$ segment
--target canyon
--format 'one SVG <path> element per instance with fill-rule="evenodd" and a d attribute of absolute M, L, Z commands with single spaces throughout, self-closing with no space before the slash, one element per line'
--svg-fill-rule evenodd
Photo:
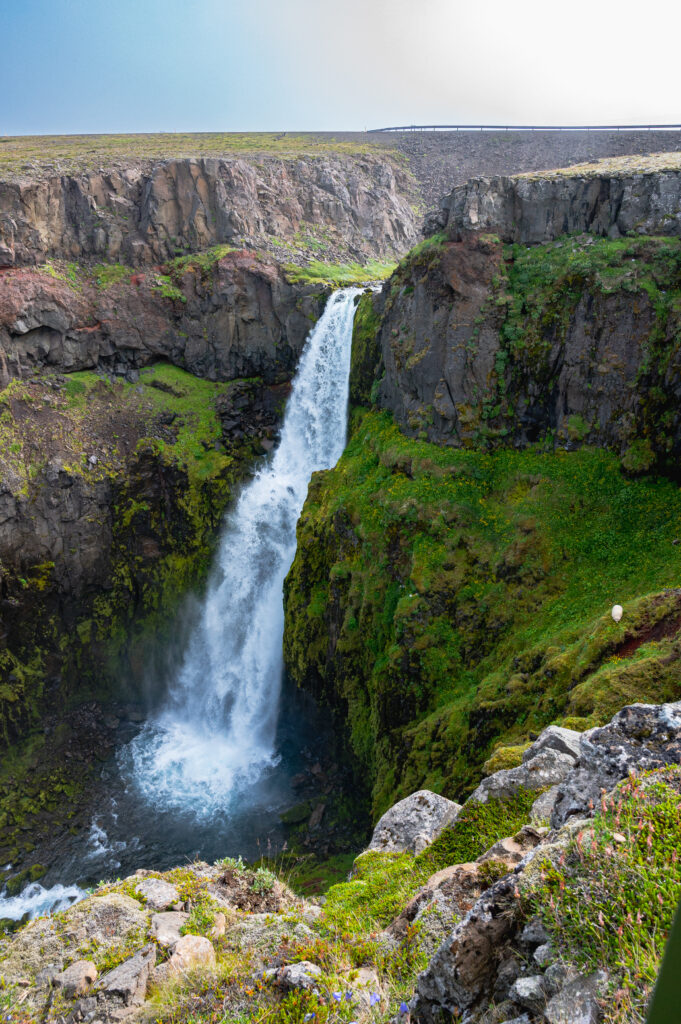
<path fill-rule="evenodd" d="M 547 892 L 567 850 L 575 887 L 583 883 L 580 836 L 588 833 L 601 861 L 616 829 L 601 782 L 624 817 L 635 814 L 609 744 L 631 743 L 628 769 L 658 772 L 641 802 L 657 845 L 666 810 L 678 801 L 678 718 L 681 606 L 679 529 L 681 193 L 677 153 L 620 156 L 622 140 L 575 140 L 569 168 L 538 169 L 546 149 L 487 141 L 489 176 L 460 179 L 449 170 L 467 144 L 471 160 L 483 163 L 478 140 L 392 140 L 370 151 L 305 153 L 98 160 L 102 167 L 10 167 L 0 185 L 0 403 L 2 622 L 0 858 L 13 893 L 45 877 L 51 842 L 86 827 L 98 770 L 140 727 L 168 683 L 169 664 L 181 658 L 186 601 L 203 601 L 225 514 L 274 457 L 296 369 L 339 284 L 355 285 L 347 444 L 336 465 L 313 473 L 297 526 L 297 549 L 284 584 L 283 656 L 288 680 L 315 699 L 325 721 L 320 750 L 306 755 L 300 803 L 282 812 L 290 870 L 312 857 L 297 885 L 368 840 L 372 824 L 413 798 L 409 841 L 388 850 L 372 844 L 321 905 L 275 882 L 268 858 L 252 870 L 237 861 L 162 874 L 155 865 L 102 889 L 61 917 L 76 946 L 66 952 L 48 917 L 2 941 L 0 973 L 12 987 L 29 973 L 28 1005 L 52 1019 L 105 1021 L 175 1013 L 164 986 L 181 939 L 148 945 L 149 910 L 179 914 L 211 966 L 216 955 L 239 960 L 227 999 L 235 1012 L 251 1012 L 249 986 L 266 1002 L 322 1014 L 347 984 L 363 1020 L 373 1008 L 425 1022 L 464 1010 L 470 1022 L 557 1021 L 572 992 L 598 1021 L 618 985 L 623 1020 L 642 1020 L 634 975 L 575 940 L 553 973 L 558 928 Z M 156 908 L 138 883 L 147 877 L 176 887 L 174 899 Z M 87 959 L 108 985 L 54 979 Z M 670 927 L 671 891 L 642 929 Z M 34 941 L 49 945 L 51 978 L 39 982 Z M 449 816 L 432 832 L 425 806 L 437 794 Z M 105 905 L 115 924 L 115 941 L 101 938 L 94 918 Z M 675 871 L 661 837 L 650 873 Z M 581 164 L 586 144 L 612 150 L 601 164 Z M 519 916 L 501 933 L 493 923 L 517 897 Z M 450 185 L 438 211 L 432 198 L 447 174 Z M 370 911 L 360 925 L 353 915 L 369 893 Z M 380 260 L 385 282 L 366 289 Z M 625 608 L 621 623 L 608 613 L 615 602 Z M 127 964 L 129 992 L 115 973 Z M 340 135 L 332 146 L 358 146 Z M 238 915 L 253 909 L 253 928 Z"/>

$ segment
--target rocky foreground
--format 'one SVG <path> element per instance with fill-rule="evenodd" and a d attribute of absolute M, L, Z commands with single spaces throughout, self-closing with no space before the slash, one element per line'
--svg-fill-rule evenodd
<path fill-rule="evenodd" d="M 104 884 L 70 910 L 30 922 L 0 944 L 0 997 L 7 1022 L 75 1022 L 265 1020 L 280 1021 L 435 1021 L 454 1018 L 477 1024 L 587 1024 L 642 1021 L 679 893 L 678 845 L 681 795 L 681 703 L 626 706 L 607 726 L 582 733 L 549 726 L 523 754 L 519 764 L 489 774 L 462 807 L 427 791 L 419 791 L 393 807 L 377 824 L 370 847 L 357 858 L 350 879 L 314 901 L 299 899 L 269 867 L 251 868 L 236 860 L 194 864 L 163 873 L 141 869 L 122 881 Z"/>

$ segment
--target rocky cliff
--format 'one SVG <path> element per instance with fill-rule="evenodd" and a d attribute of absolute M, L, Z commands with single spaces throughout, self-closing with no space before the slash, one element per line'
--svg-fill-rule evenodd
<path fill-rule="evenodd" d="M 442 199 L 441 210 L 427 219 L 426 234 L 445 229 L 449 238 L 456 241 L 469 231 L 493 232 L 506 242 L 517 242 L 528 245 L 545 243 L 563 235 L 587 232 L 615 238 L 629 234 L 678 236 L 681 232 L 681 162 L 678 152 L 638 158 L 633 157 L 617 158 L 599 163 L 509 177 L 475 178 L 457 187 Z"/>
<path fill-rule="evenodd" d="M 0 180 L 0 266 L 17 266 L 41 262 L 48 257 L 72 259 L 97 258 L 139 266 L 157 263 L 186 252 L 206 249 L 222 242 L 253 247 L 273 238 L 286 247 L 303 231 L 319 246 L 326 240 L 353 259 L 402 254 L 416 239 L 416 216 L 409 201 L 416 198 L 414 181 L 389 158 L 369 154 L 352 157 L 334 153 L 290 159 L 239 159 L 129 160 L 107 169 L 59 174 L 35 167 Z"/>
<path fill-rule="evenodd" d="M 373 386 L 375 401 L 392 411 L 405 431 L 442 443 L 468 446 L 518 443 L 600 444 L 617 450 L 632 467 L 675 462 L 679 451 L 680 337 L 677 299 L 681 285 L 681 247 L 677 237 L 681 181 L 677 172 L 643 173 L 623 178 L 602 169 L 590 177 L 562 175 L 474 182 L 455 190 L 446 202 L 446 229 L 415 248 L 373 303 L 369 343 L 363 341 L 366 361 L 363 402 Z M 506 247 L 501 240 L 522 240 Z"/>
<path fill-rule="evenodd" d="M 264 375 L 269 379 L 283 371 L 292 373 L 311 325 L 320 314 L 329 290 L 322 284 L 292 284 L 278 263 L 248 250 L 230 251 L 228 246 L 203 254 L 201 261 L 183 260 L 166 268 L 170 273 L 133 273 L 128 268 L 100 265 L 92 269 L 63 265 L 39 269 L 7 269 L 0 278 L 0 347 L 5 379 L 46 367 L 67 372 L 96 368 L 122 376 L 162 358 L 202 378 L 222 381 L 238 377 Z"/>

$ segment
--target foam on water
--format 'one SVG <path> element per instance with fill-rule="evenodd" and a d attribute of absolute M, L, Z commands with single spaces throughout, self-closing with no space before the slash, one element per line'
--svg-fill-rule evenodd
<path fill-rule="evenodd" d="M 295 554 L 297 524 L 312 472 L 334 466 L 346 444 L 347 400 L 355 289 L 336 291 L 307 341 L 288 402 L 279 445 L 251 482 L 244 488 L 232 513 L 228 516 L 220 544 L 217 563 L 195 629 L 164 706 L 121 755 L 122 769 L 127 768 L 139 790 L 156 809 L 190 811 L 199 819 L 229 810 L 238 794 L 246 794 L 268 768 L 275 766 L 274 741 L 282 673 L 283 582 Z"/>
<path fill-rule="evenodd" d="M 19 921 L 26 915 L 32 918 L 62 910 L 83 898 L 87 894 L 84 890 L 75 885 L 66 886 L 58 884 L 46 889 L 36 882 L 26 886 L 19 895 L 10 897 L 4 894 L 0 895 L 0 919 L 5 918 L 15 921 Z"/>

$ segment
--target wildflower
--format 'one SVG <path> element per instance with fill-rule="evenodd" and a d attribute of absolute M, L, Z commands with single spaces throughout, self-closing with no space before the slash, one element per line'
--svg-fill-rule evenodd
<path fill-rule="evenodd" d="M 303 1017 L 304 1024 L 308 1024 L 316 1018 L 316 1013 L 312 1012 L 307 1014 Z"/>
<path fill-rule="evenodd" d="M 399 1011 L 401 1015 L 404 1015 L 409 1013 L 409 1008 L 407 1004 L 403 1001 L 400 1004 Z"/>
<path fill-rule="evenodd" d="M 351 1002 L 353 998 L 353 992 L 349 990 L 345 992 L 345 999 L 347 1002 Z"/>
<path fill-rule="evenodd" d="M 380 994 L 375 992 L 370 992 L 370 1006 L 373 1006 L 380 1002 Z"/>
<path fill-rule="evenodd" d="M 337 1002 L 341 1002 L 342 997 L 342 993 L 340 992 L 332 992 L 332 998 Z"/>

